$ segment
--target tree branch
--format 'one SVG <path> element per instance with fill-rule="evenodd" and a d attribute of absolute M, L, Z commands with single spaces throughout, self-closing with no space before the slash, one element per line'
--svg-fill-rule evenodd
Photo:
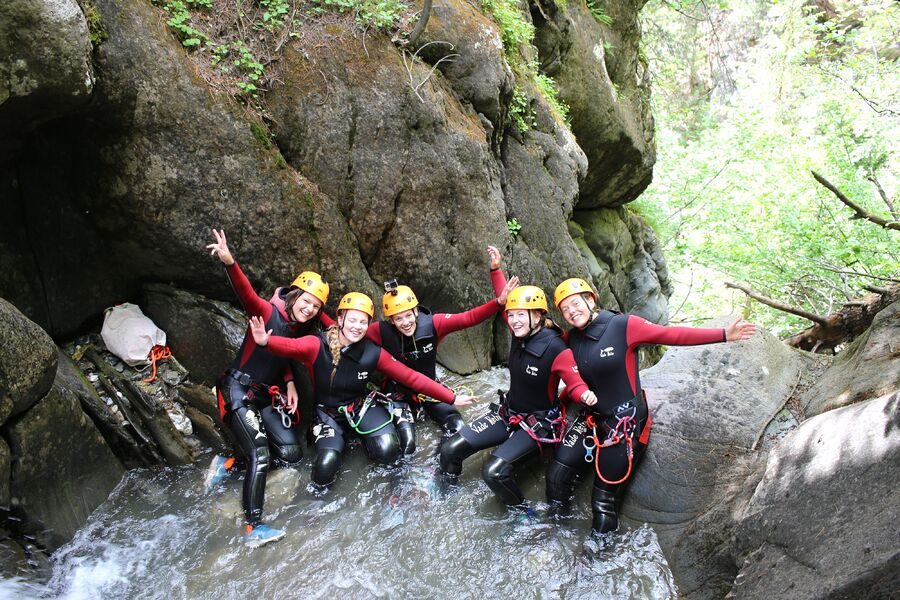
<path fill-rule="evenodd" d="M 873 174 L 868 177 L 869 181 L 874 184 L 880 196 L 888 208 L 895 221 L 900 221 L 900 214 L 896 211 L 892 201 L 888 198 L 886 193 L 876 176 Z"/>
<path fill-rule="evenodd" d="M 737 289 L 743 292 L 752 298 L 766 305 L 781 311 L 796 315 L 822 325 L 826 323 L 825 318 L 815 314 L 788 305 L 768 297 L 764 296 L 744 285 L 729 282 L 725 282 L 726 287 Z"/>
<path fill-rule="evenodd" d="M 872 213 L 857 205 L 826 179 L 815 171 L 811 171 L 814 178 L 823 186 L 830 191 L 843 203 L 854 211 L 858 218 L 865 219 L 882 227 L 900 231 L 900 222 L 894 221 L 889 221 Z"/>

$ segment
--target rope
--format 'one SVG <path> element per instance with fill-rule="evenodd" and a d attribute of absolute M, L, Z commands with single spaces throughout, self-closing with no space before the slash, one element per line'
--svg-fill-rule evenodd
<path fill-rule="evenodd" d="M 630 475 L 633 465 L 633 433 L 636 423 L 632 415 L 619 419 L 615 427 L 611 429 L 607 439 L 601 443 L 597 434 L 597 426 L 592 414 L 586 417 L 586 424 L 592 431 L 590 438 L 594 441 L 592 446 L 588 446 L 587 438 L 583 444 L 587 451 L 586 461 L 594 463 L 595 471 L 601 481 L 609 485 L 617 485 L 626 481 Z M 607 480 L 602 474 L 599 465 L 600 449 L 613 446 L 625 440 L 628 460 L 628 468 L 624 476 L 616 481 Z"/>
<path fill-rule="evenodd" d="M 377 392 L 373 392 L 364 399 L 360 410 L 358 419 L 354 422 L 352 416 L 354 409 L 354 405 L 352 404 L 338 407 L 338 412 L 343 414 L 351 428 L 360 435 L 368 435 L 380 430 L 390 424 L 393 420 L 393 403 L 385 396 Z M 386 399 L 386 403 L 382 401 L 386 406 L 388 414 L 388 418 L 385 422 L 370 430 L 362 430 L 359 428 L 367 411 L 373 402 L 381 400 L 381 398 Z"/>
<path fill-rule="evenodd" d="M 142 381 L 150 383 L 156 380 L 157 376 L 157 362 L 170 358 L 172 354 L 168 346 L 154 345 L 148 356 L 152 366 L 152 371 L 150 377 Z"/>

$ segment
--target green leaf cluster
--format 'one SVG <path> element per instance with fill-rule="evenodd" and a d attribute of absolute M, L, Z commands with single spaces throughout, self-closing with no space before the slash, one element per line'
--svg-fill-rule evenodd
<path fill-rule="evenodd" d="M 658 231 L 677 290 L 669 304 L 688 321 L 738 310 L 783 336 L 808 326 L 809 322 L 746 300 L 743 294 L 724 288 L 724 281 L 740 281 L 782 302 L 822 315 L 838 310 L 843 303 L 864 293 L 863 285 L 881 285 L 900 274 L 897 234 L 860 219 L 811 177 L 810 170 L 817 170 L 866 210 L 889 218 L 889 209 L 874 182 L 880 185 L 889 200 L 897 195 L 900 154 L 895 140 L 900 139 L 900 64 L 883 58 L 880 49 L 891 47 L 897 24 L 897 6 L 878 2 L 852 2 L 830 26 L 801 2 L 767 4 L 731 1 L 728 11 L 708 15 L 719 27 L 717 44 L 706 29 L 662 3 L 651 4 L 644 15 L 645 49 L 656 76 L 654 99 L 658 156 L 652 185 L 634 205 Z M 723 39 L 727 31 L 748 33 L 745 47 L 732 56 L 717 55 L 723 46 L 740 41 Z M 677 7 L 691 15 L 704 15 L 702 3 Z M 853 27 L 836 26 L 855 14 Z"/>
<path fill-rule="evenodd" d="M 313 4 L 319 12 L 329 10 L 341 13 L 353 13 L 358 24 L 379 29 L 387 29 L 395 26 L 399 21 L 403 13 L 409 6 L 401 0 L 313 0 Z"/>

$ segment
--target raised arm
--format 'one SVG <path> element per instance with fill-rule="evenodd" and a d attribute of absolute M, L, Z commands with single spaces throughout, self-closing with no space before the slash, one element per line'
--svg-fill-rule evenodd
<path fill-rule="evenodd" d="M 216 242 L 207 246 L 211 251 L 211 255 L 215 255 L 226 268 L 226 272 L 234 290 L 247 314 L 251 316 L 262 316 L 266 321 L 271 316 L 272 308 L 271 304 L 259 297 L 233 257 L 227 245 L 227 241 L 224 230 L 212 230 Z"/>
<path fill-rule="evenodd" d="M 274 355 L 299 361 L 309 367 L 314 363 L 320 349 L 321 341 L 317 336 L 310 335 L 297 338 L 289 338 L 271 335 L 272 330 L 265 331 L 265 322 L 262 318 L 254 316 L 250 320 L 250 329 L 256 344 L 260 347 L 265 348 Z"/>
<path fill-rule="evenodd" d="M 697 345 L 719 343 L 727 341 L 725 328 L 700 328 L 663 326 L 652 323 L 640 317 L 629 315 L 627 326 L 627 343 L 629 347 L 645 344 L 660 344 L 681 346 L 688 345 Z"/>
<path fill-rule="evenodd" d="M 498 299 L 496 298 L 482 305 L 461 313 L 452 314 L 450 313 L 439 313 L 434 316 L 434 327 L 439 340 L 449 334 L 462 329 L 474 326 L 496 315 L 503 308 Z"/>

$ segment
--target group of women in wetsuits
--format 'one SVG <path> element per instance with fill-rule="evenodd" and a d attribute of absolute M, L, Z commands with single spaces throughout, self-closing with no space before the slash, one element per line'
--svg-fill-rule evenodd
<path fill-rule="evenodd" d="M 543 290 L 503 276 L 500 252 L 489 246 L 490 274 L 496 298 L 460 314 L 433 314 L 420 304 L 410 287 L 393 284 L 381 300 L 384 319 L 375 323 L 374 303 L 367 295 L 351 291 L 339 301 L 334 321 L 321 311 L 328 299 L 329 287 L 319 274 L 307 270 L 266 302 L 257 295 L 229 251 L 224 232 L 213 230 L 216 241 L 206 247 L 220 259 L 251 322 L 235 361 L 217 381 L 219 410 L 247 459 L 242 501 L 247 522 L 244 538 L 253 547 L 282 538 L 284 533 L 261 522 L 266 475 L 272 464 L 296 465 L 302 457 L 300 428 L 296 423 L 298 399 L 296 365 L 304 366 L 313 386 L 315 456 L 312 471 L 312 483 L 324 487 L 335 481 L 348 437 L 359 437 L 371 461 L 389 465 L 415 450 L 415 417 L 421 410 L 445 429 L 439 455 L 442 475 L 451 482 L 461 473 L 464 460 L 480 450 L 495 448 L 481 469 L 484 480 L 501 501 L 511 506 L 524 506 L 525 498 L 512 477 L 515 469 L 543 448 L 553 449 L 547 473 L 547 498 L 554 512 L 564 512 L 571 501 L 577 477 L 592 465 L 595 474 L 592 501 L 594 534 L 617 529 L 616 499 L 631 476 L 650 436 L 650 414 L 639 383 L 637 348 L 643 344 L 693 345 L 748 339 L 756 327 L 737 318 L 723 330 L 658 326 L 635 316 L 600 309 L 597 296 L 584 279 L 567 279 L 555 289 L 554 302 L 571 329 L 565 333 L 547 317 L 549 306 Z M 456 408 L 476 401 L 436 382 L 436 348 L 448 334 L 486 321 L 502 311 L 513 338 L 509 355 L 510 389 L 487 413 L 466 425 Z M 215 456 L 206 481 L 211 485 L 228 473 L 232 461 Z M 384 379 L 379 390 L 371 393 L 369 381 L 377 371 Z M 560 379 L 567 386 L 559 393 Z"/>

